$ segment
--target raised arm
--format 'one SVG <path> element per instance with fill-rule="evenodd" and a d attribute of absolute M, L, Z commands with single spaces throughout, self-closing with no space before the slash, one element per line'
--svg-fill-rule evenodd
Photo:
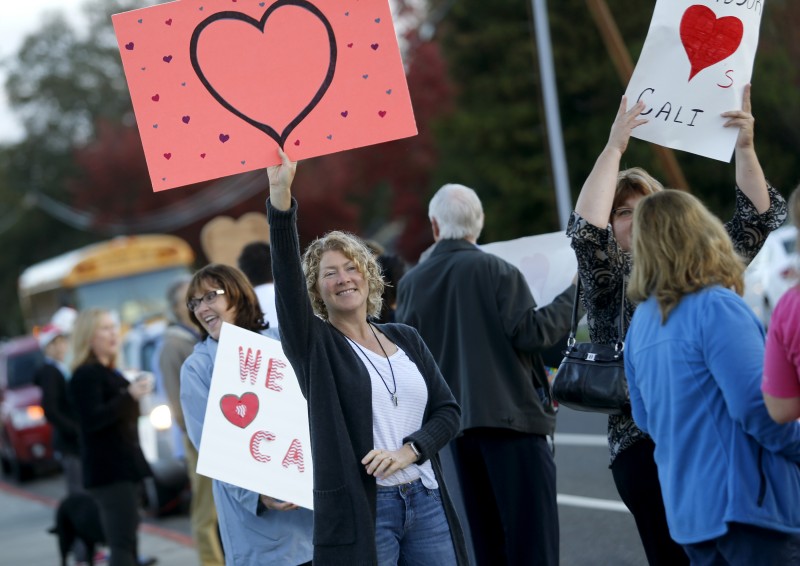
<path fill-rule="evenodd" d="M 723 126 L 728 127 L 739 127 L 739 133 L 735 148 L 735 158 L 736 184 L 750 200 L 756 208 L 758 212 L 762 214 L 770 208 L 770 201 L 765 177 L 754 147 L 754 118 L 751 112 L 751 84 L 746 84 L 743 95 L 742 109 L 723 113 L 722 117 L 729 118 Z"/>
<path fill-rule="evenodd" d="M 627 104 L 627 98 L 623 96 L 615 119 L 612 125 L 608 142 L 596 161 L 582 188 L 575 207 L 576 212 L 594 226 L 605 229 L 608 224 L 614 197 L 621 158 L 627 147 L 632 130 L 638 126 L 648 121 L 638 117 L 645 107 L 644 101 L 638 101 L 630 110 L 626 110 Z"/>

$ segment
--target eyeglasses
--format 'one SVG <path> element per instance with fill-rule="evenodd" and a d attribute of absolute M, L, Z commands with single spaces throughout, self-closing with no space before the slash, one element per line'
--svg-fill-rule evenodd
<path fill-rule="evenodd" d="M 618 218 L 623 219 L 628 219 L 632 217 L 634 210 L 633 208 L 626 207 L 617 208 L 612 210 L 612 215 Z"/>
<path fill-rule="evenodd" d="M 218 295 L 225 294 L 225 291 L 221 289 L 217 289 L 209 292 L 199 298 L 192 298 L 187 301 L 187 307 L 190 312 L 195 312 L 202 302 L 207 305 L 212 305 L 216 300 Z"/>

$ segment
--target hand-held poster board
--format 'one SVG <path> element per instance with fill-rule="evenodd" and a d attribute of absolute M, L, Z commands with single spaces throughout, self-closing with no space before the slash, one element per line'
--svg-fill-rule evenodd
<path fill-rule="evenodd" d="M 199 452 L 197 473 L 281 500 L 288 501 L 313 510 L 313 471 L 307 408 L 292 368 L 276 340 L 224 323 L 221 331 L 208 400 Z"/>
<path fill-rule="evenodd" d="M 650 121 L 633 130 L 633 137 L 726 162 L 731 160 L 738 132 L 738 128 L 723 128 L 726 119 L 719 115 L 726 111 L 740 109 L 745 85 L 750 81 L 758 40 L 760 23 L 764 5 L 763 0 L 657 0 L 650 28 L 638 62 L 626 91 L 629 108 L 641 99 L 647 107 L 642 116 Z"/>
<path fill-rule="evenodd" d="M 278 164 L 276 145 L 285 149 L 293 161 L 415 135 L 417 130 L 388 0 L 183 0 L 114 15 L 113 22 L 154 191 L 158 191 Z"/>

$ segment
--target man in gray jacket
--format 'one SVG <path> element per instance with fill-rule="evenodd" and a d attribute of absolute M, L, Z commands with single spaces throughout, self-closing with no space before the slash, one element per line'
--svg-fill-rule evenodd
<path fill-rule="evenodd" d="M 471 188 L 452 184 L 443 186 L 430 201 L 429 215 L 436 244 L 427 260 L 413 269 L 399 282 L 397 320 L 417 328 L 433 354 L 462 411 L 462 434 L 453 442 L 453 453 L 461 485 L 476 558 L 479 565 L 516 564 L 557 565 L 560 557 L 555 464 L 546 437 L 555 431 L 555 414 L 540 351 L 556 343 L 569 332 L 574 286 L 567 288 L 549 305 L 538 309 L 522 273 L 511 264 L 476 247 L 484 219 L 481 201 Z"/>

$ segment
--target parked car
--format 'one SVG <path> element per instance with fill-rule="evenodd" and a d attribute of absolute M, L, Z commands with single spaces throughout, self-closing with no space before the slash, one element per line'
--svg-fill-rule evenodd
<path fill-rule="evenodd" d="M 44 363 L 44 357 L 34 336 L 25 336 L 3 343 L 0 347 L 0 428 L 0 460 L 3 472 L 18 481 L 29 479 L 38 468 L 54 466 L 52 443 L 52 429 L 45 419 L 44 411 L 41 405 L 41 389 L 34 384 L 34 376 L 39 367 Z"/>
<path fill-rule="evenodd" d="M 768 325 L 773 310 L 778 300 L 789 288 L 797 284 L 800 271 L 800 266 L 797 248 L 797 229 L 792 225 L 786 225 L 771 233 L 767 238 L 762 249 L 750 264 L 745 273 L 745 291 L 744 298 L 753 309 L 764 325 Z"/>

